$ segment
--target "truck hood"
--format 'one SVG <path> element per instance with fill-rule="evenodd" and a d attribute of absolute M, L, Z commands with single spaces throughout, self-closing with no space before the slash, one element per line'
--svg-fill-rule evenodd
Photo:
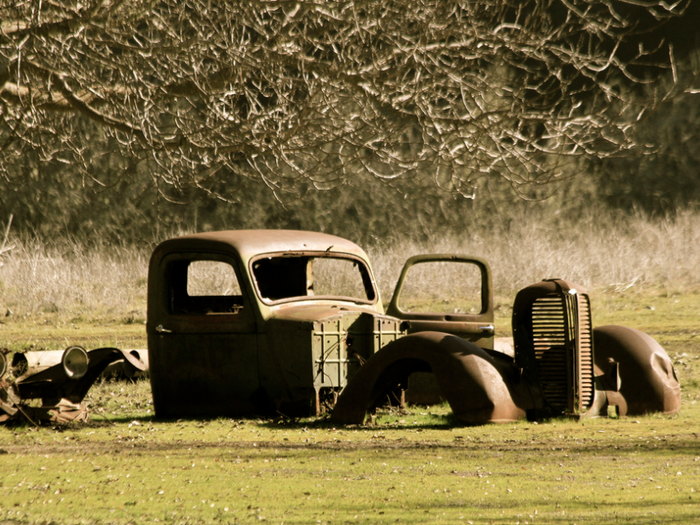
<path fill-rule="evenodd" d="M 316 302 L 306 302 L 301 304 L 297 303 L 286 304 L 275 307 L 272 311 L 269 320 L 291 321 L 302 322 L 313 322 L 339 316 L 366 314 L 377 315 L 384 317 L 383 313 L 370 306 L 365 306 L 355 305 L 348 303 L 344 304 Z"/>

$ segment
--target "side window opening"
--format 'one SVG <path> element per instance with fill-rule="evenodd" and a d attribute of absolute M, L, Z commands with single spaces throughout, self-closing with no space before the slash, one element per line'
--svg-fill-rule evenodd
<path fill-rule="evenodd" d="M 243 295 L 234 268 L 226 262 L 211 260 L 184 260 L 171 262 L 168 274 L 170 286 L 170 295 L 169 300 L 171 312 L 175 314 L 239 314 L 243 308 Z"/>
<path fill-rule="evenodd" d="M 427 314 L 431 313 L 456 315 L 465 314 L 483 314 L 482 281 L 481 269 L 475 264 L 467 262 L 439 261 L 430 261 L 416 264 L 410 268 L 402 287 L 398 305 L 401 312 Z"/>

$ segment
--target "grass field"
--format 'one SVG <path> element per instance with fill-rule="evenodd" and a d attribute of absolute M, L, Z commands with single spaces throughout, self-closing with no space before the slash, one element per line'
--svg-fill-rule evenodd
<path fill-rule="evenodd" d="M 318 523 L 451 523 L 459 520 L 476 523 L 696 523 L 700 515 L 700 450 L 697 443 L 699 409 L 694 400 L 685 402 L 681 415 L 672 418 L 657 416 L 608 420 L 529 422 L 468 428 L 455 425 L 444 406 L 381 414 L 373 427 L 331 428 L 324 420 L 278 421 L 220 419 L 207 421 L 153 421 L 147 407 L 147 385 L 109 385 L 96 389 L 109 399 L 109 416 L 95 416 L 91 424 L 78 428 L 59 429 L 22 427 L 0 430 L 1 478 L 0 519 L 14 523 L 123 523 L 150 522 L 183 523 Z"/>
<path fill-rule="evenodd" d="M 87 399 L 93 415 L 90 424 L 57 428 L 24 426 L 0 427 L 0 523 L 24 524 L 235 523 L 553 523 L 697 523 L 700 519 L 700 282 L 693 219 L 686 217 L 677 230 L 648 224 L 634 228 L 630 237 L 593 238 L 585 253 L 572 245 L 552 249 L 550 259 L 521 272 L 522 259 L 541 253 L 546 242 L 526 239 L 494 256 L 463 245 L 454 249 L 488 257 L 494 268 L 497 299 L 497 335 L 508 335 L 514 289 L 533 282 L 529 277 L 570 277 L 591 288 L 594 325 L 621 324 L 651 333 L 670 353 L 683 388 L 682 412 L 676 416 L 655 415 L 617 419 L 563 420 L 466 427 L 454 421 L 447 406 L 413 407 L 405 411 L 381 411 L 371 426 L 333 428 L 324 418 L 295 420 L 227 419 L 162 421 L 154 420 L 148 383 L 104 382 L 93 387 Z M 77 249 L 67 254 L 51 247 L 21 245 L 0 268 L 0 314 L 0 345 L 16 350 L 63 348 L 69 344 L 145 348 L 145 276 L 147 256 L 140 252 L 100 252 L 94 259 Z M 373 258 L 387 294 L 407 253 L 395 250 Z M 437 244 L 429 248 L 447 252 L 451 246 Z M 634 254 L 635 237 L 640 245 Z"/>
<path fill-rule="evenodd" d="M 696 523 L 700 518 L 700 413 L 698 376 L 700 303 L 696 294 L 626 291 L 593 294 L 595 324 L 624 324 L 648 331 L 669 350 L 684 388 L 682 412 L 673 418 L 659 415 L 617 419 L 570 420 L 463 427 L 452 418 L 448 406 L 414 407 L 406 411 L 380 412 L 372 426 L 333 428 L 325 419 L 154 421 L 148 383 L 105 382 L 93 387 L 87 400 L 93 413 L 91 424 L 57 429 L 26 426 L 0 428 L 0 523 L 252 523 L 618 523 Z M 76 320 L 65 325 L 52 313 L 43 322 L 34 317 L 5 321 L 3 335 L 35 331 L 37 344 L 58 349 L 68 339 L 109 344 L 128 343 L 143 347 L 144 325 L 127 320 Z M 498 324 L 507 327 L 508 317 L 501 313 Z"/>

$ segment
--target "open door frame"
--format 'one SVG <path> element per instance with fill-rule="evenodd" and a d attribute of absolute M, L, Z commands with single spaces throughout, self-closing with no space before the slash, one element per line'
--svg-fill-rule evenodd
<path fill-rule="evenodd" d="M 435 331 L 452 334 L 474 343 L 483 348 L 492 350 L 494 343 L 494 303 L 491 272 L 489 265 L 484 259 L 469 256 L 450 254 L 425 254 L 411 257 L 405 263 L 386 313 L 391 316 L 408 321 L 408 333 L 414 333 L 428 331 Z M 400 310 L 400 297 L 409 271 L 413 266 L 431 262 L 453 262 L 457 264 L 472 264 L 478 266 L 481 276 L 481 310 L 478 314 L 462 313 L 442 313 L 438 312 L 420 313 Z"/>

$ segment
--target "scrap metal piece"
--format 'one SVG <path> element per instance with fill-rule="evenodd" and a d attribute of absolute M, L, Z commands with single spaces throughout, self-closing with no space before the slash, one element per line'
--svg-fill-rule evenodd
<path fill-rule="evenodd" d="M 0 348 L 0 380 L 4 377 L 7 372 L 8 368 L 7 357 L 6 357 L 9 352 L 10 351 L 6 348 L 2 348 L 1 350 Z"/>
<path fill-rule="evenodd" d="M 24 353 L 15 353 L 12 358 L 11 368 L 15 377 L 21 376 L 32 370 L 32 375 L 62 362 L 66 350 L 51 350 L 47 351 L 32 351 Z M 139 360 L 144 367 L 137 368 L 127 359 L 118 359 L 110 363 L 102 373 L 103 377 L 133 379 L 147 376 L 148 370 L 148 352 L 144 349 L 123 350 Z M 78 364 L 72 362 L 79 358 L 77 350 L 82 347 L 71 347 L 67 350 L 73 350 L 73 357 L 68 357 L 68 366 L 74 373 L 78 373 Z M 79 357 L 85 364 L 81 367 L 83 375 L 87 369 L 87 357 Z"/>
<path fill-rule="evenodd" d="M 68 377 L 81 376 L 86 372 L 88 360 L 86 350 L 79 346 L 71 346 L 64 350 L 36 351 L 21 353 L 14 353 L 12 360 L 12 370 L 15 377 L 29 377 L 60 364 L 63 365 L 64 372 Z"/>
<path fill-rule="evenodd" d="M 562 279 L 548 279 L 522 289 L 514 300 L 512 322 L 516 363 L 523 369 L 523 379 L 529 386 L 535 399 L 536 408 L 528 417 L 536 419 L 557 415 L 576 417 L 587 416 L 594 405 L 595 390 L 593 346 L 591 333 L 592 325 L 590 303 L 586 289 Z"/>
<path fill-rule="evenodd" d="M 90 388 L 109 364 L 120 359 L 124 359 L 137 369 L 141 370 L 145 368 L 144 364 L 127 351 L 115 348 L 98 348 L 86 353 L 87 363 L 87 369 L 83 371 L 84 362 L 80 359 L 70 360 L 75 355 L 74 349 L 80 347 L 70 347 L 65 353 L 65 357 L 61 363 L 34 374 L 30 371 L 16 380 L 21 399 L 39 398 L 46 400 L 59 400 L 63 398 L 75 403 L 80 403 Z"/>
<path fill-rule="evenodd" d="M 43 406 L 39 407 L 27 406 L 22 407 L 22 411 L 24 416 L 36 424 L 36 422 L 48 422 L 61 425 L 76 422 L 85 422 L 89 420 L 89 412 L 86 406 L 78 403 L 73 403 L 65 399 L 62 399 L 53 406 Z"/>
<path fill-rule="evenodd" d="M 19 402 L 19 398 L 14 384 L 5 377 L 9 368 L 7 357 L 10 351 L 6 348 L 0 350 L 0 423 L 4 422 L 15 416 L 18 411 L 16 406 Z"/>
<path fill-rule="evenodd" d="M 63 351 L 60 362 L 50 366 L 40 366 L 28 369 L 13 381 L 2 379 L 0 385 L 0 422 L 24 417 L 34 424 L 43 421 L 62 424 L 74 421 L 85 421 L 88 417 L 87 408 L 81 402 L 90 388 L 110 363 L 119 360 L 124 360 L 137 370 L 143 370 L 146 366 L 131 353 L 115 348 L 101 348 L 86 352 L 82 347 L 72 346 Z M 42 406 L 33 406 L 26 403 L 32 399 L 42 399 Z M 27 362 L 17 358 L 15 370 L 19 370 Z"/>
<path fill-rule="evenodd" d="M 132 361 L 125 359 L 119 359 L 109 364 L 102 373 L 102 377 L 108 378 L 125 379 L 130 380 L 148 377 L 149 371 L 148 351 L 145 349 L 132 349 L 123 351 L 130 354 L 142 364 L 144 368 L 138 368 L 132 364 Z"/>

